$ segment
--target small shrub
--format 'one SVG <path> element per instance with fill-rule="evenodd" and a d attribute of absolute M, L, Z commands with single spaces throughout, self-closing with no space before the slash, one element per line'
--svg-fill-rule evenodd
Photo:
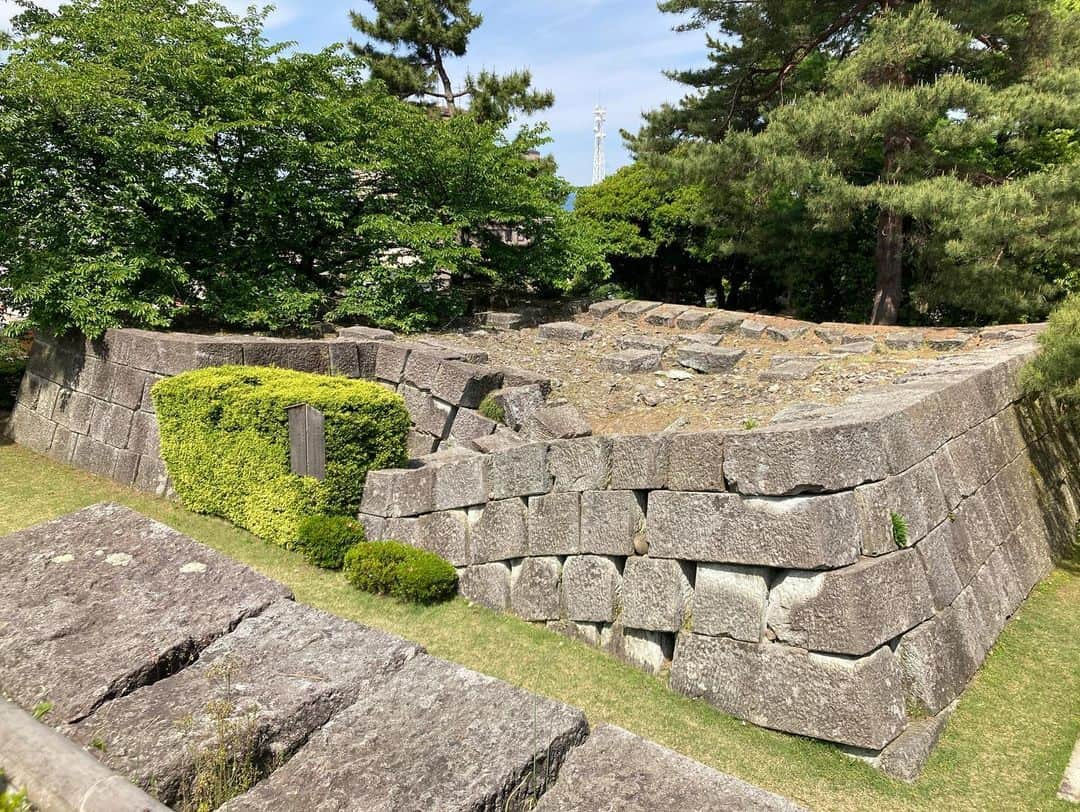
<path fill-rule="evenodd" d="M 317 515 L 306 518 L 299 526 L 296 547 L 310 564 L 327 569 L 338 570 L 342 568 L 346 552 L 352 547 L 366 540 L 363 526 L 357 521 L 347 516 L 331 516 Z"/>
<path fill-rule="evenodd" d="M 891 512 L 891 522 L 894 541 L 899 548 L 907 548 L 909 541 L 909 534 L 907 521 L 903 516 L 895 512 Z"/>
<path fill-rule="evenodd" d="M 1041 353 L 1024 369 L 1022 378 L 1026 391 L 1037 394 L 1049 394 L 1074 407 L 1080 405 L 1080 293 L 1069 298 L 1051 314 L 1047 329 L 1039 338 Z"/>
<path fill-rule="evenodd" d="M 750 431 L 759 427 L 760 424 L 758 420 L 754 418 L 748 418 L 743 420 L 742 427 L 744 431 Z"/>
<path fill-rule="evenodd" d="M 435 554 L 393 541 L 360 543 L 352 547 L 345 555 L 344 568 L 348 581 L 361 590 L 377 594 L 389 595 L 407 602 L 429 604 L 447 600 L 457 592 L 457 574 L 453 566 Z"/>
<path fill-rule="evenodd" d="M 496 398 L 489 394 L 483 398 L 478 408 L 479 413 L 483 416 L 497 423 L 505 424 L 506 417 L 505 410 L 502 405 Z"/>

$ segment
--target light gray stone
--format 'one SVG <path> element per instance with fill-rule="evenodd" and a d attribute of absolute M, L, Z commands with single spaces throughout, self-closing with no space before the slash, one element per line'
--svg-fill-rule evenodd
<path fill-rule="evenodd" d="M 90 423 L 90 435 L 93 439 L 103 443 L 113 448 L 122 449 L 127 447 L 134 412 L 129 409 L 103 401 L 95 401 L 93 412 Z"/>
<path fill-rule="evenodd" d="M 538 383 L 529 385 L 505 388 L 496 390 L 489 396 L 502 410 L 505 424 L 516 431 L 521 429 L 536 412 L 545 407 L 546 397 L 542 387 Z"/>
<path fill-rule="evenodd" d="M 610 487 L 614 489 L 626 489 L 649 490 L 664 488 L 667 482 L 668 464 L 668 446 L 670 435 L 660 434 L 643 435 L 613 436 L 611 440 L 611 452 L 612 462 Z"/>
<path fill-rule="evenodd" d="M 748 499 L 735 494 L 656 491 L 649 495 L 647 515 L 647 535 L 652 556 L 695 561 L 748 564 L 797 569 L 819 569 L 840 567 L 856 562 L 860 549 L 859 533 L 852 531 L 857 525 L 858 513 L 854 497 L 850 492 L 830 495 L 781 499 Z"/>
<path fill-rule="evenodd" d="M 421 390 L 430 391 L 433 387 L 440 364 L 445 360 L 454 360 L 461 357 L 456 353 L 431 347 L 412 349 L 406 359 L 402 374 L 403 382 Z"/>
<path fill-rule="evenodd" d="M 597 302 L 590 305 L 588 309 L 589 314 L 597 320 L 601 320 L 618 311 L 626 302 L 620 299 L 614 299 Z"/>
<path fill-rule="evenodd" d="M 482 504 L 488 501 L 488 489 L 485 477 L 485 456 L 462 448 L 456 448 L 424 458 L 425 466 L 433 470 L 434 474 L 433 497 L 433 509 L 440 510 L 468 507 Z"/>
<path fill-rule="evenodd" d="M 602 556 L 583 555 L 568 557 L 563 565 L 561 587 L 561 598 L 563 611 L 567 619 L 578 622 L 610 623 L 617 619 L 621 589 L 621 576 L 616 559 Z"/>
<path fill-rule="evenodd" d="M 420 547 L 420 518 L 402 518 L 396 517 L 386 519 L 385 528 L 386 539 L 396 541 L 411 546 Z"/>
<path fill-rule="evenodd" d="M 784 322 L 767 325 L 765 332 L 765 336 L 776 341 L 787 342 L 797 339 L 807 334 L 813 325 L 805 322 Z"/>
<path fill-rule="evenodd" d="M 360 512 L 386 517 L 416 516 L 434 511 L 434 493 L 435 473 L 432 467 L 421 465 L 413 468 L 403 469 L 387 469 L 370 471 L 366 477 Z"/>
<path fill-rule="evenodd" d="M 607 355 L 600 359 L 600 368 L 605 371 L 623 374 L 632 374 L 652 371 L 660 368 L 661 356 L 660 352 L 644 349 L 625 349 L 618 352 Z"/>
<path fill-rule="evenodd" d="M 432 394 L 443 401 L 459 406 L 477 408 L 485 396 L 503 385 L 503 373 L 491 367 L 480 366 L 457 361 L 444 361 L 439 365 L 431 389 Z"/>
<path fill-rule="evenodd" d="M 627 560 L 623 573 L 623 608 L 622 621 L 626 627 L 645 630 L 674 632 L 681 629 L 691 612 L 693 591 L 689 580 L 680 563 L 674 560 L 644 557 L 634 557 Z"/>
<path fill-rule="evenodd" d="M 466 510 L 443 510 L 438 512 L 424 515 L 418 518 L 418 546 L 438 555 L 457 567 L 468 565 L 472 560 L 469 549 L 469 524 Z"/>
<path fill-rule="evenodd" d="M 863 340 L 831 347 L 830 354 L 845 356 L 854 355 L 870 354 L 877 351 L 877 346 L 873 340 Z"/>
<path fill-rule="evenodd" d="M 694 810 L 698 812 L 729 812 L 733 810 L 798 810 L 798 805 L 732 777 L 715 771 L 672 751 L 614 726 L 600 725 L 592 733 L 584 745 L 572 751 L 563 764 L 557 783 L 541 798 L 535 812 L 576 812 L 580 810 L 620 810 L 624 812 L 654 812 L 658 810 Z"/>
<path fill-rule="evenodd" d="M 499 371 L 503 374 L 503 383 L 502 388 L 512 388 L 526 386 L 540 386 L 545 398 L 550 394 L 552 387 L 551 379 L 542 374 L 526 369 L 515 367 L 500 367 Z"/>
<path fill-rule="evenodd" d="M 133 414 L 130 432 L 128 438 L 127 448 L 141 455 L 160 455 L 160 435 L 157 416 L 140 411 Z"/>
<path fill-rule="evenodd" d="M 555 492 L 549 494 L 530 497 L 528 501 L 527 536 L 527 546 L 530 555 L 570 555 L 583 553 L 580 536 L 580 494 L 576 492 Z"/>
<path fill-rule="evenodd" d="M 510 607 L 510 566 L 505 563 L 486 563 L 470 566 L 459 570 L 459 592 L 471 601 L 496 611 L 507 611 Z"/>
<path fill-rule="evenodd" d="M 653 675 L 659 675 L 665 666 L 669 664 L 672 648 L 670 640 L 674 635 L 669 633 L 639 629 L 623 629 L 616 625 L 610 638 L 605 640 L 605 634 L 601 635 L 603 647 L 628 663 Z"/>
<path fill-rule="evenodd" d="M 598 490 L 607 488 L 611 479 L 611 440 L 606 437 L 585 437 L 550 442 L 548 453 L 548 466 L 553 478 L 553 491 L 575 491 Z"/>
<path fill-rule="evenodd" d="M 541 324 L 538 329 L 538 336 L 543 339 L 566 343 L 574 343 L 584 341 L 592 337 L 595 331 L 590 327 L 570 321 Z"/>
<path fill-rule="evenodd" d="M 671 672 L 672 689 L 689 696 L 703 698 L 718 708 L 757 725 L 869 749 L 879 750 L 901 732 L 907 721 L 900 668 L 888 646 L 860 659 L 815 654 L 776 644 L 746 642 L 694 634 L 680 634 Z"/>
<path fill-rule="evenodd" d="M 545 627 L 554 632 L 566 636 L 590 646 L 599 647 L 601 643 L 600 623 L 577 622 L 565 620 L 556 620 L 546 622 Z"/>
<path fill-rule="evenodd" d="M 498 424 L 473 410 L 465 408 L 459 408 L 455 413 L 450 430 L 450 436 L 456 440 L 467 441 L 493 434 Z"/>
<path fill-rule="evenodd" d="M 668 443 L 666 487 L 672 490 L 691 491 L 725 491 L 725 485 L 723 469 L 725 432 L 685 432 L 668 434 Z"/>
<path fill-rule="evenodd" d="M 815 651 L 853 655 L 864 655 L 930 617 L 934 609 L 926 576 L 918 555 L 914 550 L 902 550 L 886 556 L 862 560 L 848 567 L 821 573 L 790 572 L 782 575 L 769 594 L 768 625 L 780 641 Z"/>
<path fill-rule="evenodd" d="M 766 323 L 753 319 L 744 319 L 739 325 L 739 332 L 743 337 L 753 339 L 760 339 L 764 337 L 768 327 Z"/>
<path fill-rule="evenodd" d="M 548 406 L 535 410 L 525 421 L 521 430 L 522 436 L 531 441 L 538 441 L 584 437 L 591 435 L 592 431 L 590 424 L 576 407 L 570 405 Z"/>
<path fill-rule="evenodd" d="M 414 427 L 419 431 L 440 439 L 448 436 L 453 412 L 453 407 L 434 398 L 426 392 L 408 384 L 401 384 L 397 392 L 402 396 Z"/>
<path fill-rule="evenodd" d="M 787 360 L 780 363 L 776 363 L 769 369 L 759 373 L 759 379 L 765 381 L 776 381 L 783 382 L 809 379 L 821 366 L 819 362 L 812 360 Z"/>
<path fill-rule="evenodd" d="M 697 330 L 717 312 L 711 309 L 691 307 L 683 311 L 675 320 L 675 324 L 679 329 L 688 330 Z"/>
<path fill-rule="evenodd" d="M 936 609 L 941 610 L 950 605 L 960 592 L 963 586 L 956 571 L 952 552 L 953 542 L 951 521 L 945 521 L 931 532 L 917 544 L 916 549 L 924 569 Z"/>
<path fill-rule="evenodd" d="M 954 706 L 951 706 L 936 716 L 913 720 L 901 734 L 882 750 L 873 763 L 890 777 L 912 783 L 918 778 L 945 728 Z"/>
<path fill-rule="evenodd" d="M 645 532 L 645 515 L 642 502 L 634 491 L 626 490 L 608 490 L 604 491 L 585 491 L 581 497 L 581 546 L 585 554 L 627 556 L 634 554 L 635 540 Z"/>
<path fill-rule="evenodd" d="M 955 336 L 930 336 L 926 342 L 930 349 L 941 352 L 947 352 L 960 350 L 966 347 L 971 341 L 971 336 L 963 335 Z"/>
<path fill-rule="evenodd" d="M 395 335 L 392 331 L 383 329 L 363 326 L 351 326 L 349 327 L 339 328 L 337 332 L 339 337 L 352 340 L 371 341 L 395 341 Z"/>
<path fill-rule="evenodd" d="M 142 455 L 139 460 L 134 485 L 140 490 L 159 496 L 164 496 L 169 492 L 170 484 L 166 467 L 161 457 L 150 455 Z"/>
<path fill-rule="evenodd" d="M 95 402 L 88 394 L 66 389 L 60 389 L 56 394 L 53 407 L 51 411 L 51 419 L 60 425 L 78 434 L 89 434 L 91 422 Z"/>
<path fill-rule="evenodd" d="M 703 332 L 711 334 L 723 334 L 733 332 L 740 328 L 746 318 L 744 314 L 721 310 L 717 311 L 704 322 L 701 328 Z"/>
<path fill-rule="evenodd" d="M 178 373 L 197 366 L 216 366 L 221 364 L 223 355 L 229 356 L 242 345 L 243 364 L 250 366 L 272 366 L 320 374 L 330 374 L 329 342 L 267 338 L 256 339 L 246 338 L 241 345 L 217 344 L 196 344 L 196 351 L 208 352 L 207 357 L 199 359 L 198 364 L 177 358 L 177 363 L 163 364 L 159 363 L 153 371 L 169 375 Z M 159 354 L 170 343 L 163 340 L 159 342 Z M 230 357 L 226 363 L 239 363 L 238 359 Z"/>
<path fill-rule="evenodd" d="M 432 454 L 437 451 L 441 441 L 438 437 L 415 430 L 410 430 L 406 442 L 407 453 L 410 459 L 415 459 Z"/>
<path fill-rule="evenodd" d="M 548 468 L 548 444 L 540 442 L 527 444 L 494 451 L 484 456 L 485 478 L 487 485 L 489 498 L 493 500 L 544 494 L 551 490 L 553 480 Z"/>
<path fill-rule="evenodd" d="M 631 321 L 635 321 L 649 311 L 660 306 L 663 303 L 651 301 L 633 300 L 623 304 L 617 311 L 620 319 Z"/>
<path fill-rule="evenodd" d="M 531 621 L 541 621 L 554 620 L 560 618 L 560 585 L 561 565 L 558 557 L 529 557 L 512 567 L 511 572 L 510 590 L 511 610 L 518 616 Z"/>
<path fill-rule="evenodd" d="M 98 475 L 111 478 L 117 459 L 118 449 L 87 436 L 78 435 L 72 457 L 72 463 L 77 467 Z M 42 449 L 42 453 L 46 453 L 47 449 Z M 49 434 L 51 443 L 52 432 Z"/>
<path fill-rule="evenodd" d="M 645 313 L 644 322 L 651 325 L 666 327 L 672 327 L 676 325 L 678 317 L 682 315 L 687 309 L 687 305 L 671 304 L 663 304 L 658 307 L 650 309 Z"/>
<path fill-rule="evenodd" d="M 924 334 L 916 331 L 904 331 L 887 334 L 884 339 L 884 343 L 889 349 L 898 350 L 916 350 L 922 347 L 924 339 Z"/>
<path fill-rule="evenodd" d="M 732 565 L 698 564 L 694 588 L 693 617 L 693 629 L 696 633 L 717 636 L 726 636 L 745 641 L 756 642 L 762 639 L 765 629 L 765 615 L 769 589 L 769 573 L 767 569 Z"/>
<path fill-rule="evenodd" d="M 270 604 L 290 595 L 287 589 L 239 565 L 170 528 L 119 505 L 103 504 L 6 536 L 0 544 L 0 564 L 7 575 L 0 588 L 0 680 L 11 699 L 28 711 L 44 700 L 54 704 L 49 719 L 54 724 L 82 719 L 107 698 L 124 696 L 161 674 L 191 662 L 214 640 L 244 618 L 260 613 Z M 197 572 L 187 572 L 183 568 L 194 561 L 204 567 Z"/>
<path fill-rule="evenodd" d="M 630 334 L 631 335 L 617 336 L 615 339 L 615 344 L 618 349 L 623 350 L 633 349 L 638 350 L 646 350 L 663 354 L 672 346 L 673 342 L 668 339 L 651 336 Z"/>
<path fill-rule="evenodd" d="M 248 793 L 224 806 L 225 812 L 250 812 L 254 810 L 317 809 L 327 812 L 353 810 L 396 812 L 403 810 L 527 810 L 554 781 L 565 754 L 585 739 L 588 729 L 584 715 L 577 710 L 444 661 L 420 655 L 330 721 L 296 755 Z"/>
<path fill-rule="evenodd" d="M 718 347 L 701 344 L 692 344 L 678 348 L 677 355 L 677 361 L 682 366 L 703 373 L 717 373 L 731 370 L 745 355 L 745 351 L 740 349 Z"/>
<path fill-rule="evenodd" d="M 112 374 L 112 385 L 107 398 L 113 403 L 128 409 L 133 410 L 140 408 L 144 390 L 149 376 L 146 372 L 125 366 L 116 366 Z"/>

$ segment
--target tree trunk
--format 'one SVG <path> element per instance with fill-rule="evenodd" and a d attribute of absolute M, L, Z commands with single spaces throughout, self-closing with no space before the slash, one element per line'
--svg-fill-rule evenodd
<path fill-rule="evenodd" d="M 451 117 L 456 115 L 456 98 L 451 81 L 443 63 L 441 54 L 436 50 L 434 65 L 443 87 L 443 94 L 446 104 L 446 114 Z"/>
<path fill-rule="evenodd" d="M 904 235 L 903 226 L 903 215 L 891 209 L 882 209 L 878 218 L 875 262 L 877 272 L 876 291 L 871 324 L 894 325 L 898 323 L 900 301 L 902 294 Z"/>

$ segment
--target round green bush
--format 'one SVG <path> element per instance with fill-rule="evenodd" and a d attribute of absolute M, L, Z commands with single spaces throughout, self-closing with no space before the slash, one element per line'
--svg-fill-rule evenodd
<path fill-rule="evenodd" d="M 366 540 L 364 529 L 360 523 L 347 516 L 335 516 L 315 515 L 304 519 L 299 526 L 297 540 L 295 546 L 304 556 L 309 563 L 322 568 L 337 570 L 342 568 L 347 551 L 353 546 Z"/>
<path fill-rule="evenodd" d="M 389 595 L 404 601 L 422 604 L 430 604 L 450 599 L 456 593 L 458 577 L 453 566 L 437 555 L 393 541 L 356 543 L 345 555 L 344 568 L 348 581 L 361 590 L 377 594 Z"/>

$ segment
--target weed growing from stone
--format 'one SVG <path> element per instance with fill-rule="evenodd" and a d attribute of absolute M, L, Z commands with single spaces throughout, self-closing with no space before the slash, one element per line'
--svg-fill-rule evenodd
<path fill-rule="evenodd" d="M 906 548 L 909 543 L 909 534 L 907 521 L 903 516 L 896 512 L 891 512 L 891 522 L 894 541 L 898 548 Z"/>
<path fill-rule="evenodd" d="M 494 398 L 490 395 L 483 398 L 479 405 L 478 410 L 481 415 L 497 423 L 505 424 L 506 418 L 505 410 L 501 404 Z"/>
<path fill-rule="evenodd" d="M 42 720 L 50 713 L 54 706 L 53 702 L 47 700 L 38 703 L 32 710 L 32 715 L 35 720 Z"/>
<path fill-rule="evenodd" d="M 742 429 L 745 431 L 750 431 L 759 427 L 760 424 L 758 420 L 754 418 L 747 418 L 742 421 Z"/>

